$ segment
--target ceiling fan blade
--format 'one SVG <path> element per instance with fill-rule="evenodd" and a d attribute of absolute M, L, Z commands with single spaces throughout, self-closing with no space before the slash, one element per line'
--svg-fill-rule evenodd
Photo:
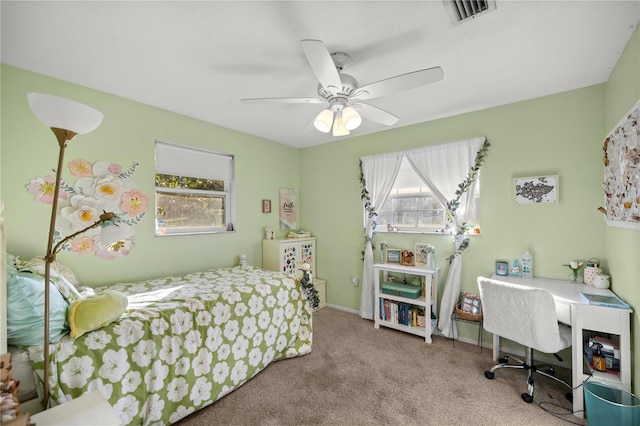
<path fill-rule="evenodd" d="M 387 126 L 391 126 L 399 122 L 400 118 L 392 114 L 377 107 L 368 104 L 362 103 L 353 103 L 352 106 L 359 110 L 363 117 L 369 120 L 374 121 Z"/>
<path fill-rule="evenodd" d="M 441 67 L 433 67 L 435 68 L 424 69 L 400 75 L 386 79 L 360 87 L 352 97 L 354 99 L 372 99 L 415 88 L 437 82 L 443 78 L 443 71 Z"/>
<path fill-rule="evenodd" d="M 249 98 L 245 99 L 241 99 L 240 102 L 247 104 L 260 104 L 269 103 L 292 104 L 307 103 L 309 104 L 324 103 L 325 101 L 318 98 Z"/>
<path fill-rule="evenodd" d="M 321 85 L 326 89 L 335 94 L 342 89 L 342 83 L 340 77 L 330 53 L 325 45 L 322 41 L 308 39 L 300 41 L 304 53 L 313 71 Z"/>

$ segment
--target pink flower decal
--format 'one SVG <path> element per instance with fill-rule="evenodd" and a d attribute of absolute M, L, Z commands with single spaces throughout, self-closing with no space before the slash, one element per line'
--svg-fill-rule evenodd
<path fill-rule="evenodd" d="M 128 192 L 122 195 L 121 200 L 120 206 L 119 206 L 121 210 L 131 216 L 136 216 L 140 214 L 145 213 L 149 210 L 149 198 L 138 190 L 133 190 L 130 192 Z"/>
<path fill-rule="evenodd" d="M 122 172 L 122 168 L 120 164 L 116 163 L 110 163 L 108 167 L 108 172 L 115 175 L 119 174 Z"/>
<path fill-rule="evenodd" d="M 68 166 L 70 170 L 72 175 L 80 177 L 91 176 L 93 167 L 91 162 L 83 159 L 76 159 L 69 163 Z"/>
<path fill-rule="evenodd" d="M 26 186 L 29 193 L 34 194 L 35 198 L 35 201 L 47 204 L 52 204 L 55 188 L 55 177 L 47 174 L 46 176 L 33 179 Z M 66 193 L 63 191 L 59 191 L 59 200 L 65 200 L 68 198 Z"/>
<path fill-rule="evenodd" d="M 94 248 L 94 243 L 92 237 L 88 236 L 83 237 L 79 237 L 71 241 L 72 251 L 77 254 L 82 255 L 89 254 L 93 252 Z"/>
<path fill-rule="evenodd" d="M 93 237 L 94 244 L 97 246 L 96 255 L 106 259 L 114 259 L 118 257 L 125 256 L 129 254 L 133 247 L 133 237 L 130 239 L 119 241 L 108 246 L 103 245 L 100 241 L 100 237 L 101 236 L 97 235 Z"/>

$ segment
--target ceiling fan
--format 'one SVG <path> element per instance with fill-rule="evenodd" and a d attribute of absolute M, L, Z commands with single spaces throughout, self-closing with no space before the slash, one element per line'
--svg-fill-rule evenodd
<path fill-rule="evenodd" d="M 333 129 L 333 136 L 342 136 L 347 135 L 361 124 L 362 117 L 389 126 L 396 124 L 399 120 L 398 116 L 361 101 L 372 99 L 434 83 L 443 78 L 443 72 L 441 67 L 435 67 L 402 74 L 360 87 L 355 78 L 348 74 L 342 73 L 342 69 L 349 63 L 350 58 L 345 52 L 330 53 L 324 43 L 319 40 L 306 39 L 301 41 L 303 51 L 309 63 L 319 82 L 317 91 L 319 97 L 305 98 L 256 98 L 240 99 L 244 103 L 328 103 L 329 107 L 319 112 L 314 121 L 314 125 L 318 130 L 327 133 Z"/>

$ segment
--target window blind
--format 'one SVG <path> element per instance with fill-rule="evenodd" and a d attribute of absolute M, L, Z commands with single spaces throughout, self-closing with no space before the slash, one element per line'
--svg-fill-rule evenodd
<path fill-rule="evenodd" d="M 202 149 L 172 144 L 160 141 L 155 141 L 155 168 L 156 173 L 180 176 L 219 180 L 230 182 L 233 180 L 233 155 L 222 154 Z"/>

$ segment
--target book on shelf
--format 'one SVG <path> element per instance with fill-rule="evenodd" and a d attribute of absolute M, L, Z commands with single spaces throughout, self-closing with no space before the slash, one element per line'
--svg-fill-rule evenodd
<path fill-rule="evenodd" d="M 403 325 L 411 327 L 423 327 L 418 324 L 418 316 L 424 316 L 424 309 L 418 306 L 407 303 L 389 300 L 390 299 L 379 299 L 380 309 L 380 319 L 391 323 Z"/>

